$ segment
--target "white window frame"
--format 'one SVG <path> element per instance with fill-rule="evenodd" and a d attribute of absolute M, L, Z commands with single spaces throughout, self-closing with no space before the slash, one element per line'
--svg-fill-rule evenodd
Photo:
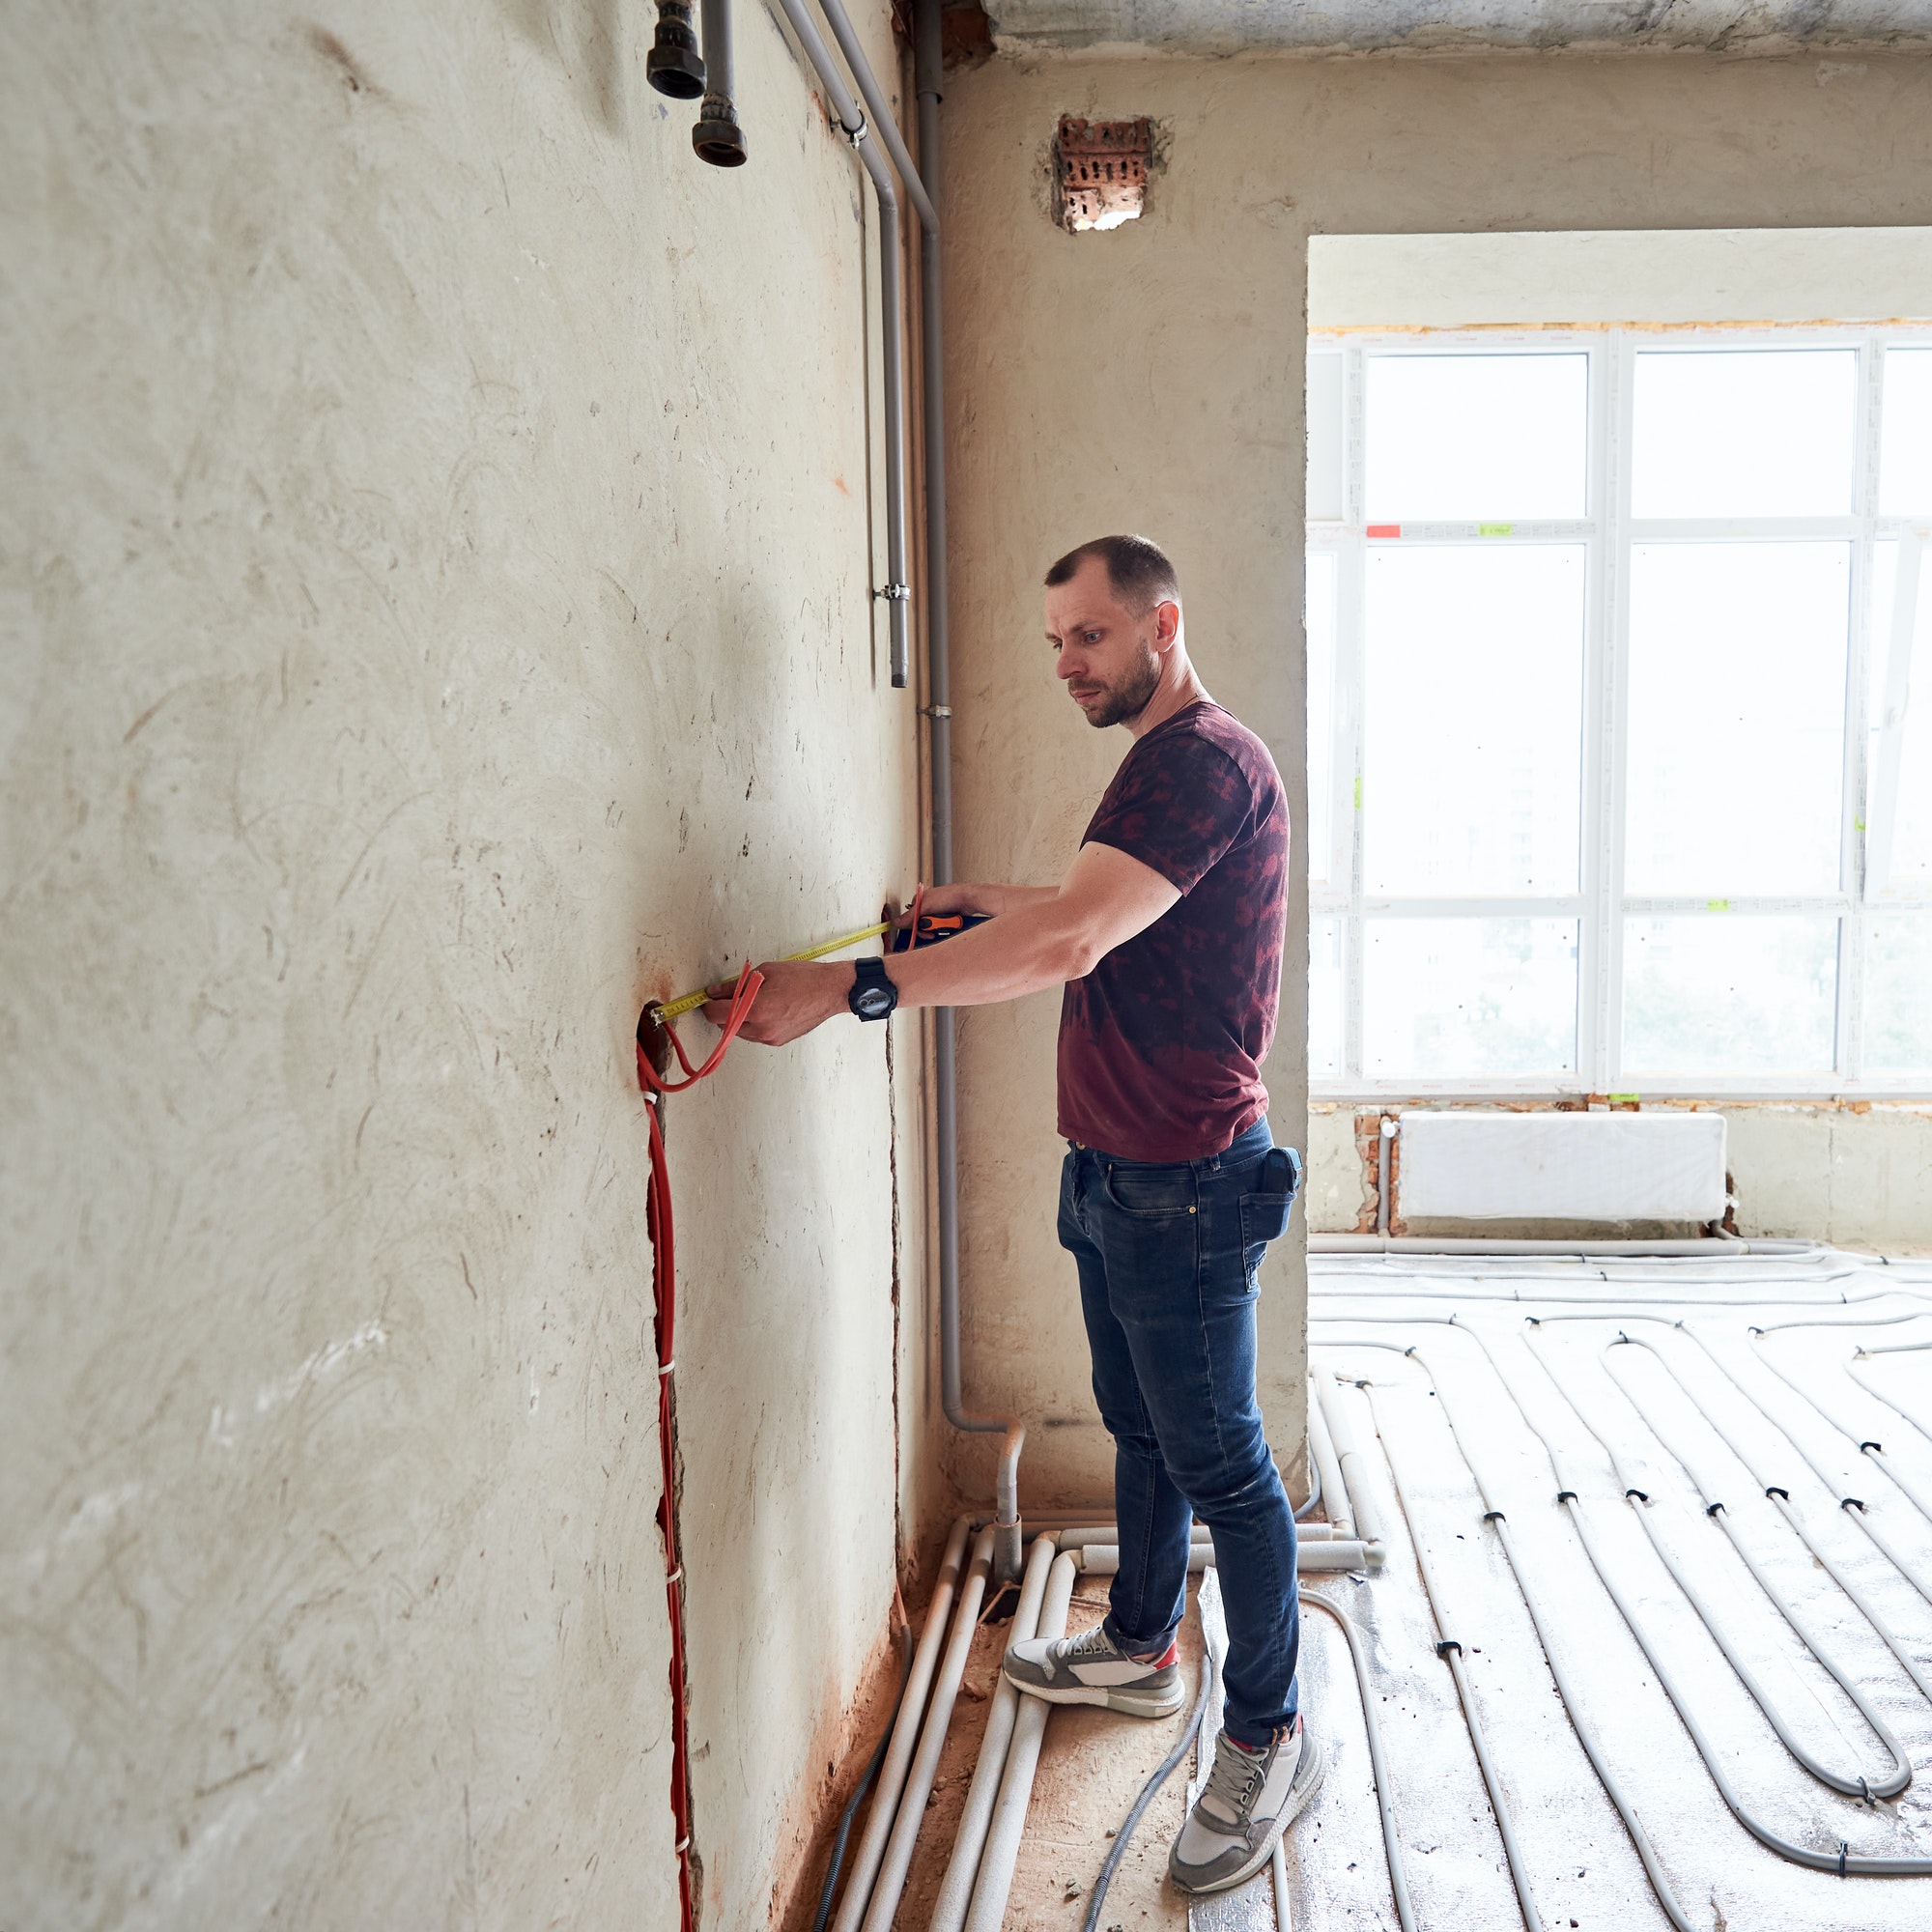
<path fill-rule="evenodd" d="M 1867 664 L 1889 640 L 1870 637 L 1874 545 L 1898 539 L 1902 581 L 1908 547 L 1932 570 L 1932 520 L 1877 515 L 1884 348 L 1932 346 L 1932 326 L 1868 327 L 1795 325 L 1773 327 L 1370 329 L 1309 332 L 1310 354 L 1342 352 L 1344 520 L 1306 522 L 1307 551 L 1335 554 L 1335 658 L 1332 674 L 1330 853 L 1323 881 L 1310 865 L 1310 922 L 1343 921 L 1344 1060 L 1341 1075 L 1311 1077 L 1310 1097 L 1321 1101 L 1451 1096 L 1838 1097 L 1922 1099 L 1932 1095 L 1932 1077 L 1909 1084 L 1865 1081 L 1861 1069 L 1864 930 L 1870 914 L 1932 905 L 1932 892 L 1892 889 L 1867 900 L 1866 799 L 1896 773 L 1897 733 L 1887 732 L 1874 772 L 1867 770 Z M 1579 892 L 1565 895 L 1399 897 L 1364 895 L 1361 806 L 1365 744 L 1363 600 L 1368 535 L 1364 513 L 1365 362 L 1376 354 L 1492 355 L 1503 351 L 1588 355 L 1588 477 L 1584 519 L 1492 525 L 1404 522 L 1401 543 L 1582 544 L 1587 549 Z M 1839 892 L 1801 897 L 1631 897 L 1623 893 L 1628 714 L 1628 588 L 1632 544 L 1659 540 L 1742 540 L 1831 538 L 1852 545 Z M 1843 517 L 1636 520 L 1631 516 L 1630 470 L 1635 354 L 1662 349 L 1852 349 L 1859 358 L 1853 513 Z M 1834 1070 L 1819 1076 L 1626 1077 L 1618 1065 L 1624 921 L 1648 914 L 1738 915 L 1776 912 L 1830 914 L 1839 920 Z M 1364 919 L 1369 916 L 1571 917 L 1578 929 L 1577 1071 L 1573 1075 L 1382 1081 L 1363 1075 Z"/>

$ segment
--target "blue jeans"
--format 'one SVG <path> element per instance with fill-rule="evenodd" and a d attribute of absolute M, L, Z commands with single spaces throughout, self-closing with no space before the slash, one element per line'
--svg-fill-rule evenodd
<path fill-rule="evenodd" d="M 1301 1176 L 1293 1151 L 1276 1149 L 1264 1120 L 1219 1154 L 1174 1164 L 1132 1162 L 1072 1144 L 1064 1163 L 1057 1235 L 1077 1264 L 1097 1406 L 1116 1446 L 1116 1501 L 1121 1548 L 1106 1629 L 1117 1645 L 1141 1654 L 1164 1650 L 1178 1631 L 1184 1608 L 1191 1515 L 1212 1531 L 1229 1633 L 1225 1676 L 1227 1731 L 1239 1743 L 1259 1747 L 1296 1715 L 1298 1640 L 1294 1527 L 1289 1499 L 1264 1436 L 1255 1387 L 1257 1271 L 1268 1242 L 1284 1232 Z"/>

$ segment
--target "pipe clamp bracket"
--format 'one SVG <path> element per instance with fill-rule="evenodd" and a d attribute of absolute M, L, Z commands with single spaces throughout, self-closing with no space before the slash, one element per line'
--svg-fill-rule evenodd
<path fill-rule="evenodd" d="M 875 597 L 887 602 L 909 602 L 911 595 L 909 586 L 900 582 L 889 582 L 874 592 Z"/>
<path fill-rule="evenodd" d="M 934 719 L 950 720 L 953 714 L 951 705 L 931 705 L 919 707 L 920 714 Z"/>
<path fill-rule="evenodd" d="M 841 121 L 838 124 L 848 142 L 855 149 L 867 138 L 869 131 L 868 125 L 862 112 L 858 125 L 854 128 L 846 128 Z"/>

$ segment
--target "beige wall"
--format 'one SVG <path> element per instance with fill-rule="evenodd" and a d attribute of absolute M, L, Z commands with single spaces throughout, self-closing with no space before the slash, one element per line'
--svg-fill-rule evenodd
<path fill-rule="evenodd" d="M 1170 544 L 1183 577 L 1191 642 L 1209 687 L 1269 740 L 1300 814 L 1303 716 L 1299 606 L 1305 245 L 1312 233 L 1925 224 L 1932 215 L 1932 65 L 1921 58 L 1742 60 L 1686 57 L 1377 60 L 1042 58 L 1000 61 L 954 76 L 947 96 L 953 594 L 964 872 L 1040 880 L 1063 867 L 1124 741 L 1087 736 L 1055 692 L 1039 632 L 1037 579 L 1058 549 L 1105 528 L 1140 527 Z M 1029 1447 L 1030 1485 L 1094 1492 L 1106 1482 L 1107 1449 L 1094 1414 L 1069 1268 L 1053 1241 L 1052 998 L 969 1016 L 963 1034 L 968 1392 L 1058 1422 Z M 1060 114 L 1157 118 L 1167 157 L 1143 218 L 1110 233 L 1067 236 L 1049 221 L 1046 155 Z M 1301 1268 L 1281 1252 L 1264 1301 L 1264 1401 L 1283 1460 L 1300 1446 Z M 1277 1132 L 1303 1140 L 1305 895 L 1294 902 L 1282 1034 L 1269 1069 Z"/>
<path fill-rule="evenodd" d="M 854 925 L 917 870 L 912 700 L 889 690 L 871 600 L 876 270 L 862 182 L 762 7 L 738 9 L 751 168 L 709 171 L 642 77 L 651 10 L 578 0 L 298 9 L 202 3 L 9 9 L 0 158 L 6 270 L 0 788 L 5 1404 L 0 1404 L 0 1860 L 9 1927 L 669 1927 L 675 1920 L 643 1125 L 629 1042 L 639 1005 L 739 959 Z M 762 1926 L 890 1609 L 896 1513 L 915 1511 L 924 1388 L 916 1036 L 899 1026 L 897 1266 L 885 1028 L 835 1027 L 784 1057 L 747 1049 L 669 1116 L 684 1302 L 678 1344 L 696 1823 L 708 1928 Z M 883 3 L 856 10 L 890 71 Z"/>

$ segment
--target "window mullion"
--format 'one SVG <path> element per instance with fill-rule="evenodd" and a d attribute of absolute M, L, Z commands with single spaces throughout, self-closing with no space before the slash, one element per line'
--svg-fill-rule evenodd
<path fill-rule="evenodd" d="M 1865 830 L 1869 822 L 1868 724 L 1877 509 L 1878 505 L 1883 364 L 1882 338 L 1871 332 L 1860 344 L 1854 512 L 1859 529 L 1854 540 L 1848 646 L 1841 823 L 1841 888 L 1850 897 L 1850 909 L 1839 924 L 1835 1066 L 1846 1085 L 1858 1085 L 1862 1075 L 1864 966 Z"/>
<path fill-rule="evenodd" d="M 1600 724 L 1593 751 L 1595 821 L 1592 847 L 1597 868 L 1594 895 L 1596 1054 L 1590 1086 L 1598 1094 L 1611 1091 L 1621 1084 L 1621 1036 L 1628 699 L 1628 645 L 1630 554 L 1630 453 L 1633 429 L 1634 346 L 1623 330 L 1611 331 L 1603 353 L 1605 376 L 1597 486 L 1600 491 L 1596 620 L 1599 632 L 1599 667 L 1594 693 Z"/>
<path fill-rule="evenodd" d="M 1336 599 L 1336 663 L 1333 681 L 1338 716 L 1333 768 L 1340 787 L 1346 783 L 1347 816 L 1337 815 L 1337 829 L 1347 826 L 1349 906 L 1343 932 L 1344 1011 L 1344 1077 L 1359 1083 L 1364 1067 L 1363 1002 L 1365 947 L 1362 913 L 1363 878 L 1362 804 L 1366 711 L 1364 595 L 1365 582 L 1365 354 L 1358 345 L 1344 352 L 1345 516 L 1349 532 L 1339 554 Z"/>

